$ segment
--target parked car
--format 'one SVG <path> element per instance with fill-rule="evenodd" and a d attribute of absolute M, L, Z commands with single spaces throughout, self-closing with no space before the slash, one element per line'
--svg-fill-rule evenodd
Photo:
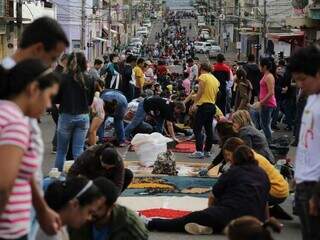
<path fill-rule="evenodd" d="M 143 40 L 141 37 L 135 37 L 130 39 L 130 43 L 141 42 L 142 44 Z"/>
<path fill-rule="evenodd" d="M 131 55 L 139 56 L 140 54 L 141 49 L 139 48 L 133 47 L 129 47 L 128 46 L 127 51 L 129 51 L 133 54 Z"/>
<path fill-rule="evenodd" d="M 214 39 L 207 39 L 206 42 L 212 44 L 213 45 L 217 45 L 217 41 Z"/>
<path fill-rule="evenodd" d="M 152 25 L 150 20 L 144 20 L 143 22 L 143 26 L 146 27 L 151 28 Z"/>
<path fill-rule="evenodd" d="M 148 27 L 142 26 L 143 27 L 139 27 L 137 28 L 137 32 L 144 32 L 144 31 L 148 32 Z"/>
<path fill-rule="evenodd" d="M 136 35 L 141 36 L 147 37 L 149 32 L 147 27 L 141 27 L 137 28 L 137 30 Z"/>
<path fill-rule="evenodd" d="M 142 48 L 140 47 L 143 45 L 142 42 L 133 42 L 129 43 L 128 47 Z"/>
<path fill-rule="evenodd" d="M 221 51 L 221 47 L 216 43 L 218 42 L 214 42 L 210 44 L 212 45 L 211 46 L 208 52 L 208 57 L 211 58 L 216 58 L 219 53 L 220 55 Z"/>
<path fill-rule="evenodd" d="M 146 31 L 138 31 L 135 33 L 139 36 L 147 37 L 148 36 L 148 32 Z"/>
<path fill-rule="evenodd" d="M 206 42 L 195 42 L 194 45 L 195 51 L 198 53 L 206 53 L 210 50 L 211 44 Z"/>

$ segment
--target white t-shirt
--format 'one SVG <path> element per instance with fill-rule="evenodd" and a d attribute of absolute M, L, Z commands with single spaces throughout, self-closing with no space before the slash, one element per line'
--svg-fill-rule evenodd
<path fill-rule="evenodd" d="M 43 230 L 39 228 L 38 232 L 36 236 L 36 240 L 69 240 L 69 235 L 66 227 L 63 227 L 57 234 L 52 236 L 48 236 L 47 234 L 43 232 Z"/>
<path fill-rule="evenodd" d="M 295 168 L 295 179 L 298 184 L 303 182 L 310 181 L 320 181 L 320 160 L 319 156 L 320 142 L 320 94 L 316 94 L 308 97 L 307 103 L 304 110 L 301 123 L 300 135 L 298 147 L 296 155 Z"/>

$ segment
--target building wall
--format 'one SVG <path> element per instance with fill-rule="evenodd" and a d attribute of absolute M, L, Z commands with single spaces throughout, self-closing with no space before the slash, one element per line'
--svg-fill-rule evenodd
<path fill-rule="evenodd" d="M 16 17 L 16 0 L 13 1 L 9 0 L 0 0 L 0 16 L 5 18 L 0 23 L 0 59 L 2 59 L 6 56 L 10 55 L 18 48 L 18 43 L 16 27 L 14 24 L 10 25 L 7 17 Z M 51 8 L 45 7 L 44 3 L 40 1 L 36 1 L 28 3 L 25 0 L 22 6 L 22 18 L 26 20 L 23 23 L 23 27 L 39 17 L 48 16 L 56 19 L 56 9 L 54 6 Z M 13 8 L 12 16 L 9 16 L 9 4 L 12 4 Z"/>
<path fill-rule="evenodd" d="M 23 21 L 23 24 L 27 24 L 40 17 L 47 16 L 56 19 L 57 15 L 55 5 L 53 5 L 53 8 L 48 8 L 44 7 L 44 4 L 45 3 L 36 1 L 31 3 L 25 2 L 26 3 L 22 5 L 22 17 L 29 20 Z M 14 11 L 15 15 L 16 17 L 16 11 Z M 15 6 L 14 4 L 14 10 L 15 8 L 16 4 Z"/>

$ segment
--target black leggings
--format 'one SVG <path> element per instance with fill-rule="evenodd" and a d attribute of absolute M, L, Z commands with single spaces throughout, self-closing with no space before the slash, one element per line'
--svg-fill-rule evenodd
<path fill-rule="evenodd" d="M 213 126 L 212 126 L 214 115 L 216 111 L 216 108 L 214 104 L 205 103 L 198 107 L 196 114 L 193 131 L 194 131 L 195 136 L 196 140 L 196 150 L 199 151 L 203 151 L 203 143 L 202 128 L 204 127 L 205 129 L 206 139 L 204 151 L 208 151 L 207 152 L 211 151 L 212 146 L 213 142 Z"/>
<path fill-rule="evenodd" d="M 222 208 L 216 207 L 211 207 L 204 210 L 198 211 L 193 212 L 183 217 L 174 219 L 152 219 L 148 224 L 148 229 L 152 231 L 153 230 L 163 231 L 168 232 L 185 232 L 185 225 L 189 223 L 196 223 L 205 226 L 212 227 L 215 233 L 219 233 L 223 230 L 226 225 L 231 221 L 230 214 L 225 214 L 229 211 L 225 212 Z"/>

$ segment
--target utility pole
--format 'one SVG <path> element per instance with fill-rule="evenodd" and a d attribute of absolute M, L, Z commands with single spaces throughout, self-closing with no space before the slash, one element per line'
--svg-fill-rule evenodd
<path fill-rule="evenodd" d="M 219 37 L 218 41 L 220 46 L 222 46 L 221 35 L 221 29 L 222 27 L 221 24 L 222 26 L 221 21 L 222 21 L 220 17 L 221 14 L 223 14 L 222 11 L 222 0 L 219 0 L 219 24 L 218 29 Z"/>
<path fill-rule="evenodd" d="M 237 42 L 241 42 L 240 28 L 241 26 L 241 15 L 240 0 L 236 0 L 236 5 L 238 12 L 237 10 L 238 18 L 238 29 L 237 34 L 238 32 L 237 41 Z M 241 50 L 239 47 L 238 52 L 238 61 L 240 61 L 240 58 Z"/>
<path fill-rule="evenodd" d="M 267 45 L 267 35 L 266 37 L 267 31 L 267 2 L 268 1 L 264 0 L 263 5 L 264 5 L 264 9 L 263 24 L 263 40 L 264 46 L 263 50 L 264 48 L 264 53 L 266 53 Z"/>
<path fill-rule="evenodd" d="M 133 1 L 129 0 L 129 12 L 128 16 L 129 20 L 128 18 L 130 33 L 129 31 L 130 35 L 128 36 L 132 37 L 132 21 L 133 23 L 132 19 L 133 21 L 132 10 L 133 5 L 132 7 L 132 2 Z"/>
<path fill-rule="evenodd" d="M 111 13 L 112 7 L 111 9 L 112 0 L 109 0 L 108 13 L 108 34 L 110 46 L 109 46 L 110 48 L 109 50 L 111 53 L 112 49 L 112 39 L 111 32 L 112 18 Z"/>
<path fill-rule="evenodd" d="M 17 0 L 16 5 L 16 15 L 17 31 L 17 35 L 18 41 L 20 40 L 22 32 L 22 7 L 23 3 L 22 0 Z"/>
<path fill-rule="evenodd" d="M 80 46 L 81 50 L 85 50 L 86 46 L 86 39 L 85 41 L 86 33 L 86 26 L 85 22 L 86 18 L 86 12 L 85 8 L 86 0 L 81 0 L 81 29 Z"/>

